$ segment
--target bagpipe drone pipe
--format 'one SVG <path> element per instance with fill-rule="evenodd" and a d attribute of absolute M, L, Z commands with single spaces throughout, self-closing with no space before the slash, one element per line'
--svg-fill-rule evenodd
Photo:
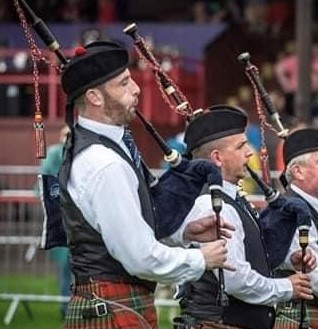
<path fill-rule="evenodd" d="M 137 116 L 165 154 L 165 159 L 172 166 L 158 179 L 150 175 L 150 189 L 153 199 L 156 217 L 159 219 L 156 225 L 156 235 L 158 239 L 168 236 L 176 231 L 192 207 L 195 200 L 200 194 L 205 184 L 222 184 L 221 172 L 217 167 L 206 160 L 190 160 L 182 158 L 180 154 L 168 146 L 150 123 L 137 110 Z M 57 177 L 40 175 L 39 180 L 44 216 L 41 247 L 45 249 L 67 245 L 66 237 L 63 226 L 59 200 L 60 196 L 60 185 Z M 59 44 L 47 26 L 32 10 L 25 0 L 13 0 L 31 49 L 32 57 L 35 63 L 39 60 L 45 60 L 37 47 L 28 27 L 24 11 L 31 20 L 34 29 L 49 49 L 55 53 L 61 64 L 57 69 L 61 74 L 69 59 L 61 52 Z M 167 95 L 166 100 L 178 113 L 191 117 L 193 112 L 187 100 L 161 68 L 152 55 L 148 55 L 155 69 L 156 75 L 164 86 L 164 91 Z M 139 35 L 140 45 L 143 44 L 143 40 Z M 136 36 L 136 24 L 133 30 Z M 131 27 L 124 32 L 132 31 Z M 67 123 L 73 121 L 66 119 Z M 46 153 L 43 149 L 42 155 Z"/>
<path fill-rule="evenodd" d="M 261 128 L 262 144 L 260 155 L 262 170 L 262 179 L 252 169 L 247 166 L 249 173 L 259 186 L 263 192 L 268 205 L 260 214 L 260 222 L 262 227 L 263 235 L 269 257 L 270 266 L 274 269 L 284 262 L 297 229 L 299 233 L 299 244 L 302 251 L 302 272 L 305 273 L 306 269 L 304 258 L 308 244 L 309 231 L 312 220 L 312 214 L 306 202 L 302 199 L 283 195 L 271 186 L 271 182 L 270 171 L 268 163 L 268 156 L 264 134 L 265 128 L 269 128 L 275 132 L 279 138 L 287 139 L 288 134 L 288 130 L 283 127 L 279 114 L 271 100 L 259 76 L 257 67 L 250 62 L 250 53 L 242 53 L 237 58 L 239 62 L 245 65 L 245 72 L 252 85 Z M 279 308 L 276 320 L 275 328 L 283 328 L 308 329 L 308 325 L 306 317 L 306 308 L 305 301 L 302 299 L 300 303 L 295 303 L 296 307 L 286 306 Z M 265 108 L 272 121 L 273 125 L 267 122 L 263 107 Z M 286 181 L 282 180 L 283 187 L 286 188 Z M 289 309 L 287 313 L 283 313 L 285 309 Z"/>

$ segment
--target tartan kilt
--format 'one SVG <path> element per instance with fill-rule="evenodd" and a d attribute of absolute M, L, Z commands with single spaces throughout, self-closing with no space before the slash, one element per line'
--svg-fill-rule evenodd
<path fill-rule="evenodd" d="M 157 319 L 156 310 L 154 304 L 154 294 L 147 289 L 141 286 L 132 284 L 102 281 L 88 283 L 77 285 L 72 288 L 72 293 L 64 323 L 64 329 L 140 329 L 145 328 L 157 329 Z M 83 317 L 83 311 L 91 310 L 95 310 L 95 305 L 100 304 L 106 302 L 107 314 L 101 316 Z"/>
<path fill-rule="evenodd" d="M 288 303 L 279 304 L 276 313 L 276 318 L 275 322 L 274 329 L 298 329 L 300 321 L 300 302 L 294 302 Z M 306 313 L 305 322 L 308 326 L 309 329 L 318 329 L 318 306 L 305 303 L 306 307 Z"/>

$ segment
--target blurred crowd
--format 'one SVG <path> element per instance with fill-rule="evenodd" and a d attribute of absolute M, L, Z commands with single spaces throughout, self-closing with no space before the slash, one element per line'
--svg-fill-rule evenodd
<path fill-rule="evenodd" d="M 178 4 L 171 4 L 169 9 L 166 8 L 165 1 L 156 4 L 156 10 L 149 5 L 147 10 L 141 1 L 121 0 L 49 0 L 45 1 L 41 0 L 33 0 L 28 2 L 40 16 L 47 21 L 68 23 L 81 22 L 92 22 L 109 23 L 119 21 L 124 21 L 136 18 L 131 16 L 137 16 L 138 20 L 175 21 L 188 21 L 200 24 L 212 23 L 225 21 L 231 23 L 248 23 L 252 28 L 259 29 L 263 29 L 269 27 L 276 31 L 290 26 L 293 20 L 294 6 L 294 1 L 286 0 L 193 0 L 182 1 Z M 4 1 L 0 1 L 0 21 L 16 21 L 17 19 L 12 6 L 12 2 Z"/>

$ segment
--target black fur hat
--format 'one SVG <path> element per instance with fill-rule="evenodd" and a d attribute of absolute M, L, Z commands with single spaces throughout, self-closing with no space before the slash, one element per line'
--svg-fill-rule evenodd
<path fill-rule="evenodd" d="M 99 85 L 122 73 L 128 66 L 129 58 L 127 50 L 117 43 L 109 41 L 97 41 L 82 47 L 77 47 L 75 50 L 75 56 L 71 58 L 64 68 L 61 79 L 61 82 L 63 89 L 67 95 L 68 102 L 72 102 L 88 89 Z"/>
<path fill-rule="evenodd" d="M 189 124 L 185 133 L 185 142 L 187 145 L 187 154 L 191 154 L 192 150 L 210 141 L 237 134 L 244 132 L 247 124 L 247 114 L 240 108 L 222 104 L 220 105 L 216 105 L 211 107 L 206 111 L 197 115 Z"/>

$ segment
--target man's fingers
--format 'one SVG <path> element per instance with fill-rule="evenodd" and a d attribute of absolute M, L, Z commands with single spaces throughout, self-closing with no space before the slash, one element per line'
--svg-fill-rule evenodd
<path fill-rule="evenodd" d="M 232 237 L 232 233 L 231 235 L 228 231 L 221 229 L 220 231 L 221 237 L 230 238 Z"/>
<path fill-rule="evenodd" d="M 234 226 L 228 222 L 224 220 L 221 220 L 220 222 L 220 226 L 225 229 L 232 230 L 230 231 L 235 231 L 235 226 Z"/>
<path fill-rule="evenodd" d="M 303 287 L 302 286 L 299 290 L 299 296 L 300 298 L 310 300 L 314 299 L 313 292 L 311 288 Z"/>
<path fill-rule="evenodd" d="M 224 264 L 223 263 L 222 268 L 226 270 L 233 271 L 233 272 L 236 271 L 236 267 L 232 266 L 228 264 Z"/>

